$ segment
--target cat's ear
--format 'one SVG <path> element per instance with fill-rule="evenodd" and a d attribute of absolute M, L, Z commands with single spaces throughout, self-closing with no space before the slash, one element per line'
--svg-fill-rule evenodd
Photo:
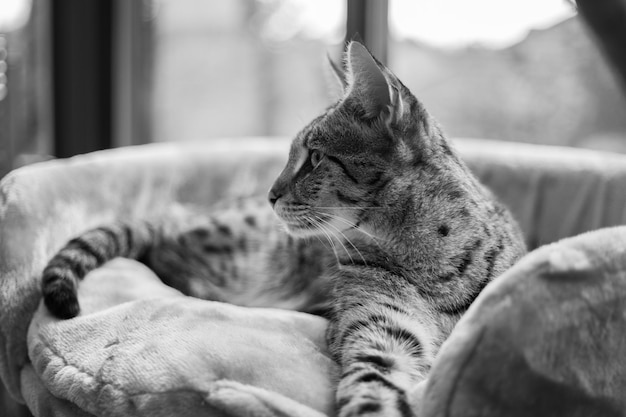
<path fill-rule="evenodd" d="M 346 97 L 351 97 L 357 100 L 365 111 L 366 118 L 374 118 L 379 116 L 383 113 L 390 111 L 393 104 L 392 91 L 381 67 L 365 47 L 360 43 L 353 41 L 348 46 L 346 52 L 346 63 L 347 71 L 346 73 L 347 85 Z"/>
<path fill-rule="evenodd" d="M 327 54 L 327 58 L 330 66 L 335 78 L 339 84 L 341 88 L 342 93 L 346 93 L 345 92 L 348 86 L 347 80 L 346 79 L 346 75 L 340 66 L 335 62 L 333 60 L 329 54 Z"/>
<path fill-rule="evenodd" d="M 402 84 L 394 74 L 372 56 L 365 46 L 358 42 L 352 41 L 347 46 L 345 58 L 346 70 L 345 77 L 347 84 L 344 100 L 350 98 L 356 101 L 364 111 L 365 118 L 372 119 L 377 118 L 390 126 L 401 120 L 405 113 L 405 109 L 409 109 L 411 101 L 415 100 L 411 93 Z"/>

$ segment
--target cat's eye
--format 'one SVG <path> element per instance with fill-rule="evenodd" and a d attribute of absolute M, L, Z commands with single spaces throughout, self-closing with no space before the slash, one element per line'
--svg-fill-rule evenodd
<path fill-rule="evenodd" d="M 318 150 L 311 150 L 309 155 L 311 164 L 315 167 L 320 163 L 324 156 L 322 152 Z"/>

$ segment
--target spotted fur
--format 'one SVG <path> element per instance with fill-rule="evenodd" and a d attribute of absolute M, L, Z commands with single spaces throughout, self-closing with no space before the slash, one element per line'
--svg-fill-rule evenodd
<path fill-rule="evenodd" d="M 525 251 L 522 236 L 510 214 L 472 175 L 422 105 L 400 81 L 359 43 L 351 43 L 346 51 L 345 72 L 338 74 L 344 85 L 344 97 L 305 127 L 293 140 L 287 164 L 269 192 L 270 205 L 251 199 L 212 211 L 210 215 L 172 215 L 166 222 L 136 221 L 101 227 L 71 240 L 50 262 L 42 274 L 45 305 L 57 316 L 67 318 L 78 315 L 77 284 L 89 271 L 118 255 L 138 259 L 153 269 L 165 283 L 193 296 L 251 306 L 275 306 L 324 314 L 330 319 L 327 341 L 342 371 L 337 390 L 337 415 L 342 416 L 415 416 L 411 394 L 426 377 L 435 355 L 457 321 L 485 286 L 515 262 Z"/>
<path fill-rule="evenodd" d="M 270 199 L 278 216 L 294 236 L 328 236 L 335 244 L 337 264 L 330 270 L 332 307 L 328 337 L 329 344 L 342 370 L 337 392 L 338 416 L 414 416 L 410 394 L 427 375 L 434 357 L 456 322 L 486 285 L 526 252 L 521 234 L 510 214 L 469 171 L 423 106 L 391 72 L 372 57 L 361 44 L 351 43 L 346 54 L 346 74 L 337 78 L 347 80 L 343 98 L 299 133 L 293 142 L 288 163 L 270 191 Z"/>
<path fill-rule="evenodd" d="M 324 311 L 328 291 L 324 279 L 319 278 L 327 263 L 332 261 L 325 247 L 318 241 L 297 240 L 286 234 L 279 224 L 265 198 L 259 197 L 223 202 L 208 214 L 201 213 L 191 208 L 177 208 L 159 219 L 136 219 L 95 228 L 73 239 L 54 256 L 43 271 L 43 295 L 46 306 L 55 315 L 61 318 L 72 318 L 80 312 L 77 296 L 77 286 L 87 273 L 116 257 L 125 257 L 138 260 L 150 267 L 166 284 L 195 297 L 247 306 L 262 307 L 275 307 L 312 312 Z"/>

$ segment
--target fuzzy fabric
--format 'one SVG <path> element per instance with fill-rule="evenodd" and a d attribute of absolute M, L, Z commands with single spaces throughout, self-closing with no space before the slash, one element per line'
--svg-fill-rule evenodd
<path fill-rule="evenodd" d="M 316 416 L 331 412 L 335 367 L 326 354 L 322 336 L 326 324 L 318 318 L 299 313 L 271 310 L 248 309 L 187 298 L 160 283 L 150 272 L 135 262 L 119 259 L 94 272 L 81 285 L 82 317 L 68 321 L 55 321 L 40 306 L 39 276 L 48 259 L 73 235 L 117 217 L 127 218 L 163 212 L 176 202 L 208 205 L 222 198 L 265 192 L 287 158 L 287 140 L 229 140 L 208 144 L 160 144 L 106 151 L 22 168 L 6 176 L 0 184 L 0 377 L 13 398 L 27 403 L 36 416 L 77 415 L 193 415 L 269 416 L 273 415 Z M 457 141 L 462 155 L 473 170 L 513 209 L 532 247 L 597 228 L 626 223 L 626 157 L 568 149 L 472 140 Z M 479 346 L 463 340 L 483 326 L 493 326 L 493 311 L 475 307 L 446 344 L 426 391 L 427 416 L 453 416 L 442 404 L 468 404 L 458 400 L 473 384 L 450 386 L 460 373 L 456 367 L 469 357 L 464 346 Z M 580 321 L 581 333 L 587 322 L 567 310 L 542 310 L 542 303 L 580 299 L 586 293 L 572 290 L 555 279 L 553 286 L 563 285 L 563 298 L 546 300 L 541 290 L 534 297 L 522 284 L 509 292 L 498 292 L 521 274 L 542 281 L 542 251 L 530 255 L 523 265 L 496 281 L 479 300 L 503 298 L 497 325 L 522 322 L 528 311 L 545 312 L 552 317 L 569 317 L 570 335 Z M 532 327 L 538 332 L 527 342 L 555 355 L 554 349 L 577 350 L 563 345 L 565 338 L 546 339 L 544 346 L 536 343 L 544 327 L 547 332 L 554 323 L 537 319 Z M 513 365 L 488 368 L 504 379 L 518 371 L 519 356 L 504 357 L 487 349 L 484 357 L 470 355 L 472 363 L 483 364 L 493 355 Z M 595 254 L 603 239 L 582 236 L 581 252 Z M 584 254 L 593 260 L 594 271 L 617 264 L 611 259 Z M 565 256 L 561 270 L 580 268 L 573 257 Z M 571 387 L 596 397 L 588 385 L 572 383 Z M 617 349 L 594 361 L 613 361 Z M 616 243 L 625 231 L 619 229 L 609 236 Z M 467 366 L 468 375 L 482 375 L 476 367 Z M 515 407 L 516 396 L 507 397 L 508 406 Z M 521 393 L 531 379 L 521 380 Z M 623 256 L 616 245 L 612 256 Z M 515 352 L 516 343 L 508 345 Z"/>
<path fill-rule="evenodd" d="M 320 416 L 332 413 L 333 386 L 330 382 L 338 369 L 326 351 L 325 340 L 326 320 L 315 316 L 283 310 L 245 308 L 187 297 L 165 285 L 145 266 L 127 259 L 116 259 L 88 275 L 79 289 L 79 298 L 85 309 L 77 319 L 60 321 L 50 316 L 41 304 L 29 328 L 28 346 L 34 372 L 27 376 L 22 373 L 22 382 L 30 380 L 27 402 L 36 415 L 45 415 L 44 410 L 77 405 L 81 415 L 157 416 L 250 415 L 242 407 L 253 408 L 258 416 L 265 406 L 270 414 Z"/>
<path fill-rule="evenodd" d="M 29 361 L 26 340 L 27 329 L 40 300 L 40 274 L 48 260 L 72 237 L 88 229 L 116 219 L 156 215 L 169 209 L 173 203 L 187 203 L 207 206 L 223 198 L 266 192 L 268 185 L 279 172 L 287 151 L 286 143 L 259 139 L 244 141 L 226 140 L 209 145 L 201 144 L 186 145 L 166 144 L 110 150 L 28 166 L 14 171 L 3 178 L 0 187 L 0 376 L 12 397 L 19 401 L 23 401 L 20 385 L 20 371 Z"/>
<path fill-rule="evenodd" d="M 430 375 L 422 405 L 424 416 L 431 417 L 543 417 L 556 416 L 579 417 L 617 417 L 626 415 L 626 257 L 626 226 L 595 231 L 540 248 L 529 254 L 486 288 L 459 323 L 442 348 Z"/>

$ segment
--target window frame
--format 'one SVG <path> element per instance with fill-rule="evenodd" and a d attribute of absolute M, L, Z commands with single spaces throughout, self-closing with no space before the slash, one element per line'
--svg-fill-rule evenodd
<path fill-rule="evenodd" d="M 141 144 L 151 142 L 151 77 L 150 67 L 153 63 L 154 47 L 150 23 L 146 16 L 146 8 L 153 7 L 150 0 L 135 1 L 121 0 L 53 0 L 50 5 L 53 69 L 54 139 L 53 154 L 60 158 L 112 147 Z M 387 59 L 388 29 L 388 0 L 347 0 L 346 40 L 359 39 L 384 63 Z M 80 111 L 81 117 L 74 116 Z"/>

